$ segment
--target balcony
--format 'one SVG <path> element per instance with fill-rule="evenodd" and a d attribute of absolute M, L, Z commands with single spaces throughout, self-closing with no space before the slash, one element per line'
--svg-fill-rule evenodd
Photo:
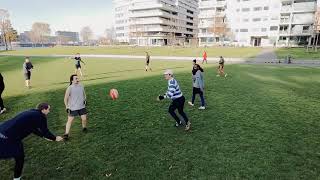
<path fill-rule="evenodd" d="M 280 19 L 280 24 L 289 24 L 290 22 L 290 20 L 288 19 Z"/>
<path fill-rule="evenodd" d="M 170 18 L 177 18 L 178 16 L 171 14 L 170 13 L 158 10 L 152 10 L 154 11 L 138 12 L 134 12 L 130 13 L 129 17 L 134 18 L 145 17 L 149 17 L 160 16 Z"/>
<path fill-rule="evenodd" d="M 200 3 L 199 6 L 200 9 L 206 9 L 212 7 L 222 7 L 226 6 L 227 2 L 226 4 L 226 1 L 216 1 L 218 2 L 210 1 L 204 1 Z"/>
<path fill-rule="evenodd" d="M 175 22 L 164 19 L 157 17 L 153 17 L 155 18 L 139 18 L 135 19 L 130 22 L 131 25 L 139 25 L 154 24 L 161 24 L 172 25 L 176 24 Z"/>
<path fill-rule="evenodd" d="M 279 33 L 279 35 L 289 35 L 289 30 L 280 30 Z"/>
<path fill-rule="evenodd" d="M 316 2 L 304 2 L 300 3 L 294 3 L 293 6 L 293 11 L 296 12 L 312 12 L 316 11 Z"/>

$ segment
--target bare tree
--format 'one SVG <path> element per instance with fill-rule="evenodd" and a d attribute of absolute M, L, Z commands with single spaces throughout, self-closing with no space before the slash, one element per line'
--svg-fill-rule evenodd
<path fill-rule="evenodd" d="M 114 27 L 112 27 L 107 29 L 106 28 L 105 33 L 107 41 L 109 41 L 109 44 L 113 44 L 115 41 L 115 31 Z"/>
<path fill-rule="evenodd" d="M 32 29 L 30 35 L 30 40 L 34 43 L 38 43 L 43 45 L 44 43 L 48 41 L 48 37 L 49 37 L 51 32 L 50 25 L 46 23 L 40 22 L 35 22 L 34 24 L 33 22 Z"/>
<path fill-rule="evenodd" d="M 18 34 L 16 30 L 10 25 L 10 26 L 6 34 L 5 39 L 6 37 L 6 41 L 10 46 L 11 51 L 12 49 L 12 43 L 13 41 L 17 41 L 18 39 Z"/>
<path fill-rule="evenodd" d="M 86 26 L 82 28 L 80 32 L 80 34 L 84 43 L 86 44 L 90 42 L 88 41 L 91 40 L 93 35 L 93 33 L 90 27 L 88 26 Z"/>
<path fill-rule="evenodd" d="M 5 45 L 5 49 L 8 50 L 8 42 L 5 40 L 7 40 L 6 35 L 9 28 L 9 24 L 11 24 L 9 18 L 9 13 L 8 11 L 4 9 L 0 9 L 0 30 L 2 43 Z"/>

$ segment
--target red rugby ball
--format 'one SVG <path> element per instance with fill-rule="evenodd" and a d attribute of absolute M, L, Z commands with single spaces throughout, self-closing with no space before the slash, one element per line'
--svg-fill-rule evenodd
<path fill-rule="evenodd" d="M 117 89 L 111 89 L 109 93 L 110 97 L 114 100 L 115 100 L 119 97 L 119 93 L 118 93 Z"/>

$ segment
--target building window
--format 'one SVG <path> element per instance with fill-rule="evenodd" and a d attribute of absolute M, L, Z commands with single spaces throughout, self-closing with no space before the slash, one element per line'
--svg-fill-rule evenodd
<path fill-rule="evenodd" d="M 261 21 L 261 18 L 253 18 L 252 21 L 255 22 Z"/>
<path fill-rule="evenodd" d="M 203 37 L 199 39 L 201 39 L 201 42 L 206 42 L 207 40 L 208 39 Z"/>
<path fill-rule="evenodd" d="M 266 32 L 267 30 L 267 28 L 263 28 L 262 27 L 261 32 Z"/>
<path fill-rule="evenodd" d="M 246 12 L 250 11 L 250 8 L 242 8 L 242 12 Z"/>
<path fill-rule="evenodd" d="M 270 31 L 277 31 L 278 30 L 278 26 L 271 26 L 270 29 Z"/>
<path fill-rule="evenodd" d="M 240 29 L 240 32 L 248 32 L 248 29 Z"/>
<path fill-rule="evenodd" d="M 249 22 L 249 20 L 250 19 L 246 18 L 241 21 L 245 22 Z"/>
<path fill-rule="evenodd" d="M 261 11 L 262 9 L 262 7 L 254 7 L 254 9 L 252 10 L 257 11 Z"/>
<path fill-rule="evenodd" d="M 306 31 L 310 29 L 310 27 L 308 26 L 303 26 L 303 31 Z"/>
<path fill-rule="evenodd" d="M 270 7 L 266 6 L 265 5 L 264 10 L 269 10 L 269 8 Z"/>

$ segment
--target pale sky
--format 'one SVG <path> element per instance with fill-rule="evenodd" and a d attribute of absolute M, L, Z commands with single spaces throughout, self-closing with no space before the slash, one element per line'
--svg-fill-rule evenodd
<path fill-rule="evenodd" d="M 80 32 L 81 28 L 85 26 L 90 26 L 93 31 L 95 35 L 103 35 L 106 28 L 110 27 L 113 23 L 112 0 L 0 0 L 0 9 L 4 9 L 8 10 L 10 14 L 10 18 L 14 28 L 20 33 L 27 30 L 31 30 L 32 24 L 35 22 L 45 22 L 49 24 L 51 29 L 52 33 L 59 30 L 73 31 Z"/>

